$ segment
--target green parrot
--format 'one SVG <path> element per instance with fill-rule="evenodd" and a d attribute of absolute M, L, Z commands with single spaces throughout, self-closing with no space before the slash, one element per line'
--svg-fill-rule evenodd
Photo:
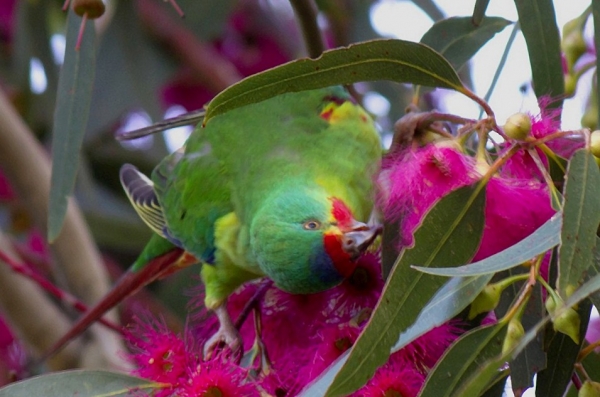
<path fill-rule="evenodd" d="M 121 168 L 121 181 L 135 209 L 155 234 L 126 276 L 149 271 L 144 283 L 128 287 L 130 291 L 184 266 L 198 262 L 202 262 L 201 277 L 206 290 L 205 305 L 218 316 L 220 329 L 205 345 L 205 354 L 223 341 L 234 350 L 240 349 L 240 338 L 226 310 L 226 299 L 244 282 L 265 276 L 273 280 L 276 286 L 291 293 L 304 294 L 322 291 L 337 285 L 354 271 L 356 257 L 374 240 L 380 228 L 369 220 L 373 204 L 373 176 L 379 167 L 382 151 L 380 138 L 370 117 L 342 87 L 329 88 L 285 94 L 217 116 L 195 129 L 183 148 L 167 157 L 153 170 L 150 180 L 129 163 Z M 155 258 L 163 258 L 153 270 L 148 270 L 147 263 Z"/>

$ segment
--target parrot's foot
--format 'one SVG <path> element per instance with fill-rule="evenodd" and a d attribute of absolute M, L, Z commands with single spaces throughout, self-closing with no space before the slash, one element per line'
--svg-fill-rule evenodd
<path fill-rule="evenodd" d="M 242 340 L 227 311 L 225 303 L 224 303 L 213 310 L 216 314 L 220 324 L 219 328 L 215 334 L 205 343 L 203 351 L 204 359 L 210 359 L 215 351 L 219 349 L 224 344 L 230 349 L 233 354 L 239 358 L 241 358 L 242 348 L 243 347 Z"/>

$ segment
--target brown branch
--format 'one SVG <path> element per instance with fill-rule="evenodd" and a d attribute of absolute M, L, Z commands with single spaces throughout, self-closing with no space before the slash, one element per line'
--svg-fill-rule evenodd
<path fill-rule="evenodd" d="M 0 165 L 17 192 L 20 200 L 41 230 L 46 230 L 47 223 L 51 164 L 46 153 L 14 108 L 4 93 L 0 91 Z M 75 202 L 71 199 L 67 210 L 63 230 L 51 248 L 58 262 L 71 291 L 88 305 L 99 300 L 110 288 L 109 280 L 101 258 L 81 213 Z M 80 352 L 89 358 L 94 357 L 99 360 L 91 365 L 97 367 L 112 367 L 126 365 L 118 353 L 125 349 L 119 338 L 110 331 L 97 326 L 93 330 L 94 337 L 102 347 L 102 352 L 96 355 Z M 116 322 L 116 311 L 106 317 Z M 5 290 L 0 289 L 0 295 L 6 294 Z"/>
<path fill-rule="evenodd" d="M 317 21 L 317 10 L 315 5 L 312 0 L 290 0 L 290 1 L 300 25 L 303 35 L 308 54 L 312 58 L 317 58 L 324 52 L 324 45 L 322 36 Z"/>
<path fill-rule="evenodd" d="M 0 308 L 15 332 L 33 354 L 39 356 L 45 351 L 64 333 L 70 328 L 70 319 L 54 304 L 47 297 L 39 287 L 31 281 L 13 272 L 10 267 L 0 261 Z M 79 354 L 82 344 L 80 340 L 76 340 L 47 363 L 52 370 L 62 370 L 76 367 L 79 362 Z M 17 256 L 12 249 L 11 245 L 6 237 L 0 233 L 0 249 L 16 261 Z"/>

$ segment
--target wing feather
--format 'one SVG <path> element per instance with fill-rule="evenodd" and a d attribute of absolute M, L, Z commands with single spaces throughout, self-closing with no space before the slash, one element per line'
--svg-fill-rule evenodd
<path fill-rule="evenodd" d="M 142 220 L 156 233 L 164 238 L 168 238 L 165 233 L 167 227 L 163 211 L 154 188 L 154 183 L 131 164 L 125 164 L 121 167 L 120 174 L 121 183 L 128 197 L 134 208 Z"/>

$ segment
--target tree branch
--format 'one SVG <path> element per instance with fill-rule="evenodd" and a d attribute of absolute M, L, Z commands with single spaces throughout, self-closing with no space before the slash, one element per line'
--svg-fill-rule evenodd
<path fill-rule="evenodd" d="M 51 164 L 46 153 L 9 101 L 4 92 L 0 92 L 0 164 L 27 210 L 41 230 L 46 230 L 48 205 L 50 186 L 50 176 Z M 101 299 L 111 286 L 100 255 L 94 243 L 80 211 L 73 199 L 70 199 L 63 230 L 51 248 L 69 285 L 71 291 L 83 301 L 89 305 Z M 120 367 L 126 365 L 118 353 L 124 350 L 123 342 L 111 331 L 95 326 L 92 331 L 96 340 L 102 347 L 103 352 L 95 357 L 100 360 L 92 365 L 98 367 Z M 114 310 L 107 318 L 116 321 L 116 314 Z M 0 294 L 6 294 L 6 290 L 0 289 Z"/>
<path fill-rule="evenodd" d="M 295 14 L 300 24 L 303 34 L 304 40 L 308 53 L 311 58 L 316 58 L 320 56 L 324 50 L 324 46 L 322 36 L 317 21 L 317 10 L 312 0 L 289 0 L 294 10 Z"/>
<path fill-rule="evenodd" d="M 0 305 L 4 314 L 16 333 L 34 355 L 42 355 L 62 334 L 67 332 L 70 327 L 70 319 L 52 303 L 38 286 L 31 281 L 11 271 L 8 265 L 0 260 Z M 79 352 L 82 347 L 81 340 L 77 340 L 47 362 L 52 370 L 62 370 L 76 367 L 79 362 Z M 17 258 L 8 240 L 0 232 L 0 249 L 13 259 Z"/>

